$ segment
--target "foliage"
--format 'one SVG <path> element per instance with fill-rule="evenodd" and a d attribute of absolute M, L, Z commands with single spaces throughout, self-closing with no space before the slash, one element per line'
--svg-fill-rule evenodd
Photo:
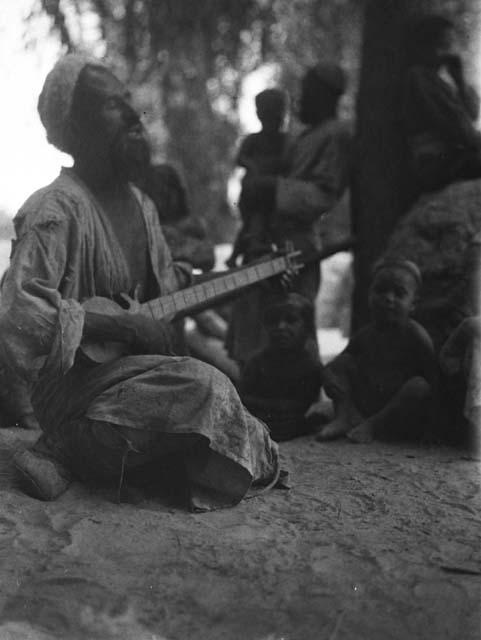
<path fill-rule="evenodd" d="M 313 65 L 323 59 L 335 60 L 341 63 L 352 80 L 356 78 L 358 69 L 361 26 L 362 3 L 351 0 L 335 0 L 320 2 L 309 0 L 276 0 L 274 4 L 275 21 L 271 29 L 272 56 L 282 65 L 287 82 L 292 91 L 306 66 Z M 355 94 L 352 87 L 349 96 Z"/>
<path fill-rule="evenodd" d="M 340 60 L 347 70 L 351 81 L 344 107 L 349 117 L 353 114 L 360 60 L 359 52 L 365 0 L 37 0 L 39 10 L 51 16 L 54 29 L 66 49 L 73 49 L 92 44 L 92 18 L 96 20 L 98 41 L 103 44 L 107 60 L 133 88 L 153 142 L 154 160 L 172 162 L 184 174 L 194 212 L 206 219 L 214 241 L 230 240 L 234 225 L 226 200 L 226 183 L 233 164 L 234 150 L 240 133 L 237 108 L 242 82 L 248 73 L 267 62 L 278 62 L 282 71 L 282 81 L 292 95 L 296 94 L 299 78 L 305 66 L 326 58 Z M 413 10 L 441 11 L 450 15 L 469 33 L 476 0 L 402 0 L 402 4 Z M 377 5 L 380 13 L 385 0 Z M 385 63 L 381 56 L 376 65 Z"/>
<path fill-rule="evenodd" d="M 54 28 L 67 50 L 82 48 L 85 34 L 82 18 L 89 14 L 98 19 L 99 39 L 105 43 L 107 58 L 119 74 L 133 86 L 153 142 L 155 160 L 167 160 L 178 167 L 186 179 L 194 211 L 206 218 L 214 241 L 228 239 L 234 225 L 225 198 L 227 178 L 232 169 L 234 150 L 240 133 L 237 106 L 242 82 L 246 75 L 266 62 L 277 62 L 282 67 L 285 86 L 294 92 L 303 67 L 325 56 L 343 60 L 348 68 L 355 69 L 357 57 L 355 49 L 359 34 L 358 11 L 351 10 L 358 5 L 354 0 L 218 0 L 61 0 L 39 0 L 42 10 L 51 16 Z"/>

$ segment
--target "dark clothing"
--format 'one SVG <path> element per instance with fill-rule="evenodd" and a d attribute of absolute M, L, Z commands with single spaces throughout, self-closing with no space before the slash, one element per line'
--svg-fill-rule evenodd
<path fill-rule="evenodd" d="M 316 351 L 305 349 L 289 354 L 277 353 L 268 348 L 253 357 L 246 365 L 242 375 L 240 389 L 241 399 L 254 415 L 266 422 L 271 431 L 271 437 L 277 441 L 289 439 L 306 433 L 307 427 L 304 417 L 307 410 L 318 398 L 320 392 L 322 367 Z"/>
<path fill-rule="evenodd" d="M 151 167 L 147 180 L 138 186 L 152 199 L 156 207 L 163 232 L 173 258 L 177 262 L 188 262 L 192 267 L 208 271 L 214 267 L 215 261 L 214 248 L 207 236 L 206 226 L 202 218 L 192 213 L 188 199 L 187 188 L 182 177 L 174 167 L 168 164 L 160 164 Z"/>
<path fill-rule="evenodd" d="M 381 332 L 371 323 L 352 336 L 345 350 L 326 367 L 323 378 L 326 394 L 336 399 L 349 392 L 356 407 L 363 417 L 369 417 L 381 410 L 408 380 L 417 377 L 424 378 L 428 383 L 433 384 L 436 370 L 434 354 L 431 341 L 426 331 L 416 321 L 410 320 L 406 326 L 394 331 Z"/>
<path fill-rule="evenodd" d="M 237 165 L 243 167 L 248 171 L 253 171 L 258 175 L 277 175 L 281 173 L 283 166 L 283 156 L 287 139 L 287 133 L 280 131 L 269 133 L 262 130 L 256 133 L 250 134 L 245 137 L 242 142 L 236 160 Z"/>
<path fill-rule="evenodd" d="M 238 206 L 240 211 L 243 225 L 235 244 L 233 256 L 242 255 L 248 260 L 252 257 L 256 257 L 256 253 L 263 252 L 263 247 L 269 247 L 269 217 L 275 204 L 273 188 L 271 193 L 267 190 L 257 192 L 255 198 L 249 197 L 247 186 L 250 177 L 277 176 L 282 172 L 284 153 L 288 134 L 280 131 L 269 133 L 262 131 L 246 136 L 241 145 L 237 158 L 236 164 L 246 169 L 246 173 L 243 180 Z"/>
<path fill-rule="evenodd" d="M 281 246 L 287 240 L 291 240 L 296 248 L 306 252 L 318 251 L 322 248 L 320 228 L 321 217 L 336 205 L 348 187 L 351 164 L 351 128 L 348 123 L 333 118 L 313 127 L 305 128 L 287 147 L 284 174 L 277 180 L 276 191 L 276 214 L 272 241 Z"/>
<path fill-rule="evenodd" d="M 414 66 L 408 71 L 404 110 L 405 127 L 410 147 L 412 166 L 415 176 L 424 190 L 436 189 L 455 181 L 475 178 L 481 176 L 481 137 L 474 125 L 479 109 L 479 100 L 474 90 L 468 86 L 462 94 L 447 71 L 421 66 Z"/>

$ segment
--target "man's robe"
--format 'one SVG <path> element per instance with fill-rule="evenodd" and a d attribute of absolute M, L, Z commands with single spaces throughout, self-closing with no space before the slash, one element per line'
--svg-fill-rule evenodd
<path fill-rule="evenodd" d="M 74 454 L 69 437 L 69 425 L 85 420 L 85 429 L 94 422 L 133 436 L 133 449 L 142 449 L 142 443 L 149 442 L 149 449 L 162 450 L 162 436 L 194 436 L 205 444 L 201 465 L 194 461 L 190 474 L 194 490 L 196 485 L 203 496 L 202 506 L 235 503 L 243 497 L 253 481 L 269 482 L 277 471 L 277 447 L 270 439 L 266 427 L 245 411 L 235 390 L 227 378 L 214 368 L 187 357 L 153 356 L 127 356 L 95 367 L 79 356 L 85 316 L 81 301 L 97 296 L 111 298 L 122 292 L 132 292 L 135 286 L 115 232 L 98 202 L 72 170 L 64 169 L 55 182 L 29 197 L 15 219 L 16 235 L 9 268 L 3 282 L 0 312 L 0 358 L 3 379 L 13 378 L 29 385 L 37 418 L 48 442 L 68 459 Z M 151 267 L 150 282 L 142 284 L 156 297 L 178 289 L 180 276 L 164 240 L 154 205 L 145 195 L 133 189 L 144 218 Z"/>

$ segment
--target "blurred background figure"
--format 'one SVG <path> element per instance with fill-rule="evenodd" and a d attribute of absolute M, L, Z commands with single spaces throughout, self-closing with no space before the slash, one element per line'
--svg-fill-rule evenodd
<path fill-rule="evenodd" d="M 174 260 L 187 262 L 195 268 L 204 271 L 210 271 L 215 265 L 214 245 L 208 238 L 205 224 L 202 218 L 192 213 L 190 206 L 185 183 L 180 174 L 172 165 L 164 163 L 151 166 L 143 183 L 138 185 L 150 196 L 157 208 L 164 235 L 170 247 Z"/>
<path fill-rule="evenodd" d="M 412 21 L 408 28 L 407 39 L 409 63 L 405 96 L 405 126 L 410 148 L 411 164 L 418 189 L 428 191 L 439 188 L 453 182 L 481 177 L 481 135 L 476 126 L 479 110 L 479 98 L 474 89 L 466 81 L 454 23 L 446 17 L 438 15 L 429 15 Z"/>
<path fill-rule="evenodd" d="M 286 119 L 287 99 L 286 93 L 280 89 L 273 88 L 264 90 L 255 97 L 256 112 L 262 128 L 259 132 L 250 134 L 243 139 L 237 158 L 237 165 L 245 170 L 244 182 L 248 184 L 249 180 L 256 177 L 280 175 L 282 170 L 287 134 L 282 130 Z M 270 242 L 272 235 L 270 231 L 270 219 L 274 205 L 271 198 L 264 198 L 262 193 L 250 203 L 242 187 L 238 205 L 241 214 L 242 226 L 234 243 L 232 254 L 227 263 L 231 267 L 235 266 L 239 257 L 246 262 L 271 250 Z"/>
<path fill-rule="evenodd" d="M 206 226 L 202 218 L 191 212 L 186 186 L 179 173 L 173 166 L 165 163 L 151 166 L 141 187 L 151 198 L 156 206 L 164 235 L 175 262 L 186 262 L 195 269 L 204 272 L 210 272 L 215 267 L 215 256 L 214 245 L 207 235 Z M 215 310 L 209 309 L 182 320 L 176 320 L 177 338 L 178 342 L 177 351 L 189 354 L 218 368 L 236 383 L 239 375 L 238 365 L 228 357 L 224 344 L 227 331 L 227 323 Z"/>
<path fill-rule="evenodd" d="M 243 206 L 254 210 L 259 202 L 271 212 L 267 246 L 274 244 L 281 248 L 288 242 L 308 256 L 317 252 L 322 248 L 321 218 L 338 204 L 347 188 L 350 174 L 351 150 L 351 135 L 350 126 L 338 117 L 339 102 L 346 89 L 346 77 L 342 68 L 335 63 L 326 62 L 307 68 L 301 80 L 298 116 L 303 127 L 298 135 L 289 140 L 282 163 L 282 175 L 249 175 L 244 179 L 242 193 Z M 266 344 L 267 337 L 264 331 L 260 331 L 266 286 L 248 292 L 234 304 L 229 328 L 228 349 L 230 356 L 242 365 Z M 319 290 L 321 275 L 319 260 L 312 260 L 300 273 L 293 283 L 293 289 L 314 303 Z M 312 337 L 313 348 L 318 350 L 317 337 L 314 331 Z"/>

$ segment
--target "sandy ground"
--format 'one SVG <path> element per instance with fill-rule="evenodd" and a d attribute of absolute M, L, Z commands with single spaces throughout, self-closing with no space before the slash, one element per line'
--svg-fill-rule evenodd
<path fill-rule="evenodd" d="M 420 448 L 379 444 L 359 447 L 346 442 L 319 444 L 307 438 L 281 445 L 282 453 L 292 472 L 292 490 L 274 490 L 225 511 L 195 514 L 152 499 L 117 505 L 109 491 L 93 493 L 77 483 L 54 503 L 43 503 L 24 496 L 15 485 L 11 462 L 12 451 L 33 437 L 17 430 L 0 431 L 0 463 L 1 609 L 0 640 L 94 639 L 147 640 L 306 640 L 472 639 L 480 637 L 481 573 L 479 463 L 461 452 L 445 448 Z"/>

